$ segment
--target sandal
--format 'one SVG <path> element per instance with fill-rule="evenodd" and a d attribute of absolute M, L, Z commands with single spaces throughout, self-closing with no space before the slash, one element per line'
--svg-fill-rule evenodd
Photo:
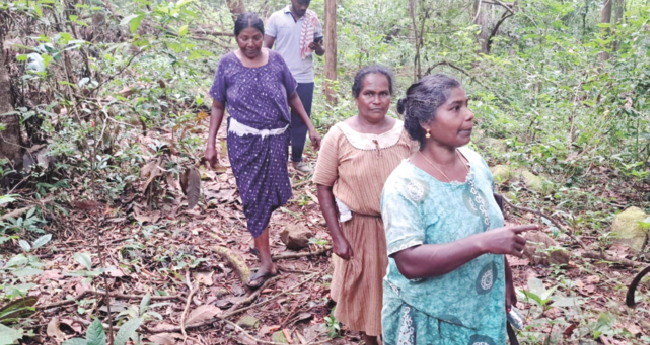
<path fill-rule="evenodd" d="M 245 284 L 250 288 L 251 288 L 255 289 L 260 287 L 270 278 L 278 274 L 277 272 L 269 272 L 261 273 L 258 271 L 254 273 L 253 273 L 248 279 Z"/>

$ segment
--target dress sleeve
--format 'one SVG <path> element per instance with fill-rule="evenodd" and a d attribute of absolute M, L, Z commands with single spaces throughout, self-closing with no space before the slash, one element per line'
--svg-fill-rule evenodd
<path fill-rule="evenodd" d="M 225 105 L 226 99 L 226 90 L 225 69 L 223 58 L 222 58 L 219 63 L 217 68 L 212 86 L 209 92 L 210 96 L 215 100 Z"/>
<path fill-rule="evenodd" d="M 327 186 L 333 186 L 339 177 L 338 169 L 339 167 L 339 140 L 340 130 L 335 126 L 326 134 L 321 143 L 317 161 L 313 178 L 314 183 Z"/>
<path fill-rule="evenodd" d="M 382 193 L 382 209 L 381 213 L 385 232 L 387 248 L 387 254 L 390 255 L 408 248 L 420 245 L 424 243 L 426 234 L 422 216 L 420 202 L 416 201 L 408 192 L 411 187 L 408 180 L 393 175 L 387 180 Z"/>

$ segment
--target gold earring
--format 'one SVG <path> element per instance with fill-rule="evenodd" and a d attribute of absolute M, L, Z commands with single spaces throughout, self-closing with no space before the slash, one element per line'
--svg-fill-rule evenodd
<path fill-rule="evenodd" d="M 430 139 L 431 137 L 430 131 L 431 130 L 427 129 L 427 132 L 425 136 L 426 139 Z"/>

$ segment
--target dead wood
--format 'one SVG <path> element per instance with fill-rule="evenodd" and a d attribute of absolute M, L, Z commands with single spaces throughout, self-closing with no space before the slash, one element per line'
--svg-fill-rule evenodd
<path fill-rule="evenodd" d="M 107 295 L 103 292 L 95 291 L 85 291 L 72 300 L 67 300 L 46 305 L 35 306 L 35 310 L 45 310 L 63 306 L 72 305 L 90 295 L 100 296 L 104 297 Z M 188 301 L 184 297 L 176 295 L 177 296 L 151 296 L 151 300 L 156 301 L 178 300 L 182 302 Z M 118 299 L 140 299 L 144 298 L 144 295 L 130 295 L 115 293 L 111 293 L 107 297 Z"/>
<path fill-rule="evenodd" d="M 236 254 L 229 249 L 221 246 L 212 246 L 211 248 L 218 254 L 227 259 L 235 270 L 236 270 L 242 282 L 244 285 L 250 276 L 250 270 L 247 265 L 244 259 L 240 255 Z"/>
<path fill-rule="evenodd" d="M 287 259 L 299 258 L 307 256 L 318 255 L 325 253 L 331 250 L 332 250 L 332 246 L 324 246 L 324 247 L 316 251 L 303 252 L 297 253 L 282 254 L 274 256 L 272 256 L 273 261 L 274 260 Z"/>

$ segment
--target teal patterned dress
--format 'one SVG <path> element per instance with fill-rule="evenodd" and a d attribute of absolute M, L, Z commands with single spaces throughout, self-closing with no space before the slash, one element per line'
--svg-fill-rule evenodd
<path fill-rule="evenodd" d="M 408 279 L 400 273 L 391 255 L 404 249 L 424 244 L 441 244 L 453 242 L 466 237 L 503 226 L 505 220 L 493 196 L 493 177 L 487 165 L 480 155 L 468 148 L 460 148 L 461 152 L 470 164 L 470 171 L 464 183 L 442 183 L 405 159 L 386 180 L 382 195 L 382 216 L 386 234 L 389 263 L 383 290 L 382 329 L 384 345 L 506 345 L 506 327 L 504 259 L 503 255 L 485 254 L 444 275 L 422 279 Z"/>

